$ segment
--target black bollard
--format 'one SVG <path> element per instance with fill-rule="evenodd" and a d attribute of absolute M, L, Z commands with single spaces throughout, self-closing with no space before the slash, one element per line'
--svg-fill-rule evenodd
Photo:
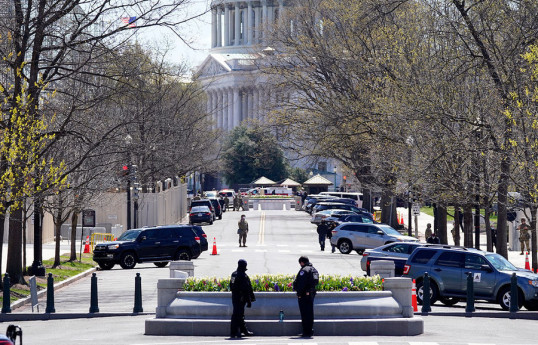
<path fill-rule="evenodd" d="M 423 314 L 428 314 L 426 313 L 431 312 L 431 303 L 430 297 L 431 299 L 430 292 L 430 280 L 429 275 L 427 272 L 424 274 L 423 285 L 423 289 L 422 287 L 423 292 L 422 299 L 422 308 L 421 310 Z"/>
<path fill-rule="evenodd" d="M 55 313 L 54 300 L 54 280 L 51 272 L 48 274 L 47 283 L 47 300 L 45 313 Z"/>
<path fill-rule="evenodd" d="M 135 282 L 135 289 L 134 304 L 133 313 L 139 313 L 143 312 L 142 303 L 142 299 L 141 280 L 140 273 L 136 273 Z"/>
<path fill-rule="evenodd" d="M 517 277 L 515 273 L 513 273 L 511 277 L 511 283 L 510 304 L 510 311 L 511 313 L 515 313 L 519 310 L 518 299 Z"/>
<path fill-rule="evenodd" d="M 91 313 L 95 313 L 99 312 L 98 303 L 98 299 L 97 280 L 96 273 L 92 273 L 91 282 L 91 300 L 89 312 Z"/>
<path fill-rule="evenodd" d="M 10 280 L 9 275 L 7 272 L 4 277 L 3 284 L 3 304 L 2 308 L 1 313 L 11 313 L 10 302 Z"/>
<path fill-rule="evenodd" d="M 475 311 L 474 300 L 474 277 L 472 272 L 467 272 L 467 299 L 466 303 L 467 303 L 466 307 L 466 311 L 467 313 L 471 313 Z"/>

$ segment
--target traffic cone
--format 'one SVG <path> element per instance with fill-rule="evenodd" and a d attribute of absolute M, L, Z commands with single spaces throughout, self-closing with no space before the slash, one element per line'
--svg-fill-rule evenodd
<path fill-rule="evenodd" d="M 530 270 L 531 270 L 528 257 L 528 252 L 526 252 L 525 261 L 525 269 Z"/>
<path fill-rule="evenodd" d="M 89 236 L 87 236 L 85 245 L 84 249 L 84 253 L 90 253 L 89 238 Z"/>
<path fill-rule="evenodd" d="M 416 312 L 418 311 L 417 299 L 416 290 L 416 286 L 415 281 L 413 278 L 412 293 L 412 301 L 413 311 Z"/>
<path fill-rule="evenodd" d="M 211 255 L 218 255 L 217 253 L 216 240 L 214 236 L 214 239 L 212 253 Z"/>

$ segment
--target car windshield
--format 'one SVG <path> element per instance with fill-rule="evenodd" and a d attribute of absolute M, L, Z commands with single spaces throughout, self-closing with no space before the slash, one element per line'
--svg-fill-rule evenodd
<path fill-rule="evenodd" d="M 393 228 L 387 225 L 383 226 L 379 226 L 386 234 L 391 235 L 401 236 L 401 233 L 396 230 Z"/>
<path fill-rule="evenodd" d="M 132 241 L 136 239 L 142 230 L 129 230 L 125 232 L 116 240 L 121 241 Z"/>
<path fill-rule="evenodd" d="M 502 256 L 498 254 L 494 253 L 489 253 L 491 254 L 486 254 L 486 258 L 490 264 L 500 271 L 513 271 L 518 269 L 515 266 Z"/>
<path fill-rule="evenodd" d="M 206 206 L 196 206 L 191 209 L 192 214 L 193 213 L 198 212 L 208 212 L 210 211 L 208 207 Z"/>

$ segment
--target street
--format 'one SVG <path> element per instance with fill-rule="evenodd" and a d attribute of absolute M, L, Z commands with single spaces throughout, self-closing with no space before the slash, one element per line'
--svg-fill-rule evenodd
<path fill-rule="evenodd" d="M 365 273 L 360 268 L 360 256 L 353 252 L 348 255 L 331 252 L 328 243 L 325 252 L 320 251 L 314 225 L 310 224 L 308 215 L 304 212 L 288 211 L 251 211 L 245 212 L 225 212 L 222 220 L 217 221 L 211 226 L 204 226 L 209 242 L 209 250 L 194 261 L 196 277 L 226 277 L 236 268 L 237 260 L 242 258 L 248 261 L 248 274 L 252 276 L 258 274 L 295 274 L 299 268 L 297 260 L 300 255 L 307 255 L 321 274 L 350 274 L 361 276 Z M 423 317 L 425 321 L 425 334 L 414 337 L 368 337 L 352 338 L 316 337 L 310 340 L 281 337 L 243 339 L 242 344 L 280 344 L 284 343 L 333 344 L 468 344 L 472 343 L 491 344 L 535 344 L 533 328 L 535 320 L 510 320 L 506 318 L 464 317 L 465 303 L 459 303 L 450 309 L 439 304 L 432 307 L 432 313 L 460 313 L 461 316 L 432 315 Z M 23 328 L 25 344 L 216 344 L 228 342 L 221 337 L 159 337 L 143 335 L 145 319 L 154 317 L 152 315 L 16 322 Z M 158 268 L 151 264 L 139 264 L 132 270 L 124 270 L 117 266 L 109 271 L 97 271 L 100 313 L 132 313 L 134 290 L 134 278 L 137 272 L 141 273 L 144 312 L 154 313 L 157 299 L 156 280 L 169 277 L 169 267 Z M 90 278 L 85 278 L 55 292 L 55 313 L 87 313 L 90 305 Z M 246 248 L 238 246 L 236 231 L 240 214 L 246 214 L 250 229 Z M 477 303 L 477 311 L 507 315 L 497 304 Z M 12 311 L 16 313 L 31 313 L 31 308 L 27 306 Z M 213 237 L 216 242 L 218 255 L 211 256 Z M 510 329 L 510 332 L 491 332 L 499 329 Z"/>

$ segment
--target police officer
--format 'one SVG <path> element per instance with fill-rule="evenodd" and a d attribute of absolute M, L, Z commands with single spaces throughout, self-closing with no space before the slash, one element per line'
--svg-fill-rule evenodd
<path fill-rule="evenodd" d="M 329 232 L 330 232 L 329 227 L 329 225 L 323 219 L 318 226 L 317 228 L 318 238 L 321 250 L 322 251 L 324 251 L 326 239 Z"/>
<path fill-rule="evenodd" d="M 299 259 L 300 269 L 293 284 L 293 289 L 297 293 L 299 309 L 300 309 L 302 325 L 302 337 L 313 337 L 313 332 L 314 308 L 313 309 L 316 287 L 319 282 L 319 274 L 309 261 L 308 257 L 302 255 Z"/>
<path fill-rule="evenodd" d="M 521 223 L 518 228 L 520 232 L 519 241 L 520 241 L 521 251 L 520 255 L 523 255 L 525 250 L 525 244 L 526 246 L 527 251 L 530 251 L 529 243 L 530 237 L 531 237 L 529 232 L 530 228 L 528 224 L 526 224 L 526 220 L 523 218 L 521 219 Z"/>
<path fill-rule="evenodd" d="M 225 194 L 224 199 L 225 210 L 228 210 L 229 206 L 229 201 L 230 203 L 228 196 L 226 195 Z"/>
<path fill-rule="evenodd" d="M 239 247 L 244 246 L 242 247 L 246 247 L 246 240 L 249 229 L 248 227 L 248 223 L 246 220 L 245 215 L 241 215 L 240 221 L 238 223 L 239 246 Z M 240 245 L 242 241 L 243 245 Z"/>
<path fill-rule="evenodd" d="M 238 266 L 236 271 L 232 273 L 230 283 L 230 289 L 232 293 L 232 297 L 233 311 L 231 319 L 231 329 L 230 338 L 241 338 L 241 333 L 248 336 L 252 336 L 254 334 L 248 330 L 244 318 L 245 306 L 250 309 L 251 303 L 255 301 L 255 298 L 250 280 L 246 273 L 247 267 L 247 262 L 242 259 L 238 261 Z"/>

